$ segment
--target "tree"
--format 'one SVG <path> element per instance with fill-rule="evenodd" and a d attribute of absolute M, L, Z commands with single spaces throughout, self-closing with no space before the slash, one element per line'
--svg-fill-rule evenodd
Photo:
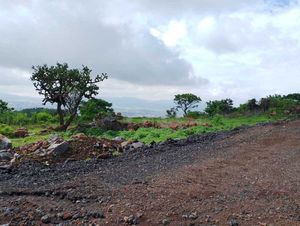
<path fill-rule="evenodd" d="M 288 94 L 286 97 L 286 98 L 294 100 L 299 102 L 300 100 L 300 93 L 294 93 L 292 94 Z"/>
<path fill-rule="evenodd" d="M 190 109 L 198 107 L 197 103 L 201 102 L 201 98 L 195 95 L 190 93 L 185 93 L 187 94 L 179 94 L 175 95 L 174 102 L 176 105 L 176 110 L 180 109 L 183 111 L 184 115 L 185 117 Z"/>
<path fill-rule="evenodd" d="M 259 104 L 258 106 L 257 101 L 254 97 L 253 99 L 248 100 L 247 104 L 246 104 L 249 111 L 251 112 L 255 111 L 259 109 Z"/>
<path fill-rule="evenodd" d="M 166 110 L 166 117 L 169 118 L 176 118 L 177 113 L 176 115 L 176 109 L 173 107 L 168 110 Z"/>
<path fill-rule="evenodd" d="M 103 116 L 110 115 L 108 114 L 113 114 L 114 110 L 113 112 L 112 104 L 102 99 L 94 99 L 94 98 L 87 101 L 82 102 L 79 108 L 80 110 L 80 115 L 82 119 L 82 120 L 87 121 L 93 120 L 95 117 L 100 115 Z"/>
<path fill-rule="evenodd" d="M 259 104 L 260 109 L 264 112 L 268 111 L 271 106 L 271 102 L 270 98 L 266 97 L 268 98 L 261 98 Z"/>
<path fill-rule="evenodd" d="M 12 111 L 13 109 L 14 108 L 9 108 L 8 105 L 8 103 L 3 101 L 3 100 L 0 99 L 0 114 L 1 114 Z"/>
<path fill-rule="evenodd" d="M 44 106 L 46 103 L 57 104 L 57 112 L 59 116 L 60 129 L 65 131 L 77 115 L 78 108 L 83 98 L 89 99 L 98 94 L 99 87 L 96 84 L 108 78 L 106 73 L 102 73 L 102 75 L 98 75 L 93 79 L 90 75 L 92 71 L 86 66 L 82 66 L 82 69 L 69 69 L 69 65 L 65 63 L 63 64 L 58 63 L 54 66 L 48 67 L 46 64 L 42 66 L 33 66 L 33 72 L 31 78 L 34 86 L 40 95 L 44 96 L 43 102 Z M 66 119 L 66 113 L 68 113 L 68 118 Z"/>
<path fill-rule="evenodd" d="M 205 110 L 206 113 L 211 116 L 213 115 L 220 114 L 228 114 L 232 112 L 234 108 L 233 107 L 233 101 L 230 99 L 222 99 L 224 100 L 219 100 L 211 101 L 207 102 L 207 106 Z"/>

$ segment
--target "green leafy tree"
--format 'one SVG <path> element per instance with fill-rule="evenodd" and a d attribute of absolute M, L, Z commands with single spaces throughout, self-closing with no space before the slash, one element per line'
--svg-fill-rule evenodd
<path fill-rule="evenodd" d="M 218 114 L 228 114 L 232 112 L 233 112 L 234 108 L 233 107 L 233 101 L 230 99 L 225 99 L 223 100 L 219 100 L 211 101 L 207 102 L 207 108 L 206 106 L 205 111 L 208 115 L 212 116 Z"/>
<path fill-rule="evenodd" d="M 0 114 L 7 112 L 9 112 L 13 110 L 13 108 L 9 108 L 8 105 L 8 103 L 0 99 Z"/>
<path fill-rule="evenodd" d="M 254 97 L 253 99 L 248 100 L 247 104 L 245 105 L 247 105 L 247 109 L 251 112 L 256 111 L 259 109 L 259 104 L 258 106 L 257 101 Z"/>
<path fill-rule="evenodd" d="M 194 108 L 198 107 L 197 103 L 201 102 L 201 98 L 195 95 L 190 93 L 185 93 L 187 94 L 179 94 L 175 95 L 174 102 L 176 106 L 176 110 L 181 109 L 183 112 L 185 117 L 187 115 L 188 111 Z"/>
<path fill-rule="evenodd" d="M 65 131 L 77 115 L 78 108 L 83 98 L 89 99 L 98 94 L 99 87 L 96 84 L 108 78 L 106 73 L 102 73 L 102 75 L 98 75 L 93 79 L 91 76 L 91 70 L 87 66 L 83 66 L 82 69 L 69 69 L 69 65 L 65 63 L 63 64 L 58 63 L 54 66 L 48 67 L 46 64 L 42 66 L 33 66 L 33 72 L 31 78 L 34 86 L 40 95 L 44 96 L 43 102 L 44 106 L 46 103 L 57 104 L 57 112 L 59 116 L 60 129 Z M 64 117 L 68 114 L 68 118 Z"/>
<path fill-rule="evenodd" d="M 79 108 L 80 110 L 80 115 L 82 120 L 85 121 L 89 121 L 93 120 L 96 116 L 100 116 L 98 115 L 104 116 L 108 115 L 113 114 L 114 110 L 113 112 L 112 104 L 102 99 L 94 99 L 94 98 L 87 101 L 82 102 Z"/>
<path fill-rule="evenodd" d="M 300 102 L 300 93 L 292 93 L 294 94 L 289 94 L 285 97 L 288 99 L 292 99 L 292 100 Z"/>
<path fill-rule="evenodd" d="M 271 102 L 270 98 L 261 98 L 259 104 L 260 109 L 264 112 L 265 112 L 269 110 L 271 106 Z"/>

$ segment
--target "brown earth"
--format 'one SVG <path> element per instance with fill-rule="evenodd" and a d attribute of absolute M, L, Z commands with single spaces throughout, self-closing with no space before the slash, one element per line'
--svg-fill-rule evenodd
<path fill-rule="evenodd" d="M 112 159 L 83 161 L 77 161 L 49 166 L 31 162 L 25 163 L 9 171 L 0 171 L 0 224 L 21 225 L 39 225 L 45 223 L 55 225 L 110 225 L 124 225 L 128 224 L 151 225 L 264 225 L 300 225 L 300 120 L 296 121 L 243 128 L 228 132 L 195 136 L 179 141 L 170 141 L 147 148 L 134 151 Z"/>

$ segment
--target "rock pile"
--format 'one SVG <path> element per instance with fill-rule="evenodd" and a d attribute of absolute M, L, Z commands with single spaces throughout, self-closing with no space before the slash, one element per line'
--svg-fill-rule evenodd
<path fill-rule="evenodd" d="M 21 127 L 23 128 L 19 128 L 14 132 L 14 136 L 17 138 L 23 138 L 29 136 L 29 133 L 27 128 Z"/>
<path fill-rule="evenodd" d="M 104 159 L 112 157 L 121 153 L 144 147 L 144 143 L 140 142 L 126 141 L 121 137 L 117 137 L 112 140 L 105 139 L 103 138 L 89 137 L 82 133 L 74 135 L 67 141 L 61 137 L 54 135 L 50 136 L 48 140 L 40 141 L 20 147 L 12 149 L 11 147 L 11 143 L 6 137 L 2 136 L 1 145 L 7 149 L 0 151 L 0 161 L 4 161 L 6 166 L 21 161 L 30 160 L 44 162 L 48 164 L 60 162 L 64 162 L 67 160 L 83 160 L 99 158 L 100 159 Z"/>
<path fill-rule="evenodd" d="M 56 156 L 60 156 L 66 154 L 69 149 L 69 144 L 60 137 L 55 135 L 52 136 L 51 135 L 47 141 L 39 141 L 35 143 L 29 144 L 19 148 L 16 148 L 15 151 L 20 154 L 25 155 L 29 155 L 42 157 L 52 155 Z"/>

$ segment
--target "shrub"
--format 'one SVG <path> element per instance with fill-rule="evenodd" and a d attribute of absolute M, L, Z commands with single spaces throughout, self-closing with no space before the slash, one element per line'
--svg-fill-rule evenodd
<path fill-rule="evenodd" d="M 104 100 L 100 99 L 94 99 L 91 99 L 86 102 L 82 102 L 79 108 L 80 110 L 80 119 L 83 121 L 92 121 L 94 118 L 99 117 L 101 118 L 107 115 L 113 114 L 114 112 L 112 108 L 112 104 Z"/>
<path fill-rule="evenodd" d="M 195 111 L 189 111 L 185 117 L 193 119 L 197 119 L 201 117 L 203 115 L 199 112 Z"/>
<path fill-rule="evenodd" d="M 13 135 L 14 131 L 14 129 L 8 125 L 2 124 L 0 124 L 0 134 L 5 135 L 3 136 L 7 136 L 9 137 Z"/>
<path fill-rule="evenodd" d="M 211 116 L 218 114 L 228 114 L 232 112 L 233 112 L 234 108 L 233 107 L 233 101 L 230 99 L 226 99 L 222 100 L 218 100 L 212 101 L 207 102 L 207 106 L 205 110 L 206 113 Z"/>
<path fill-rule="evenodd" d="M 33 115 L 33 117 L 34 121 L 40 123 L 48 123 L 53 121 L 53 116 L 47 112 L 39 112 Z"/>
<path fill-rule="evenodd" d="M 13 124 L 16 125 L 22 126 L 28 124 L 30 122 L 30 118 L 27 115 L 27 114 L 16 112 L 18 113 L 14 113 L 13 116 Z"/>

